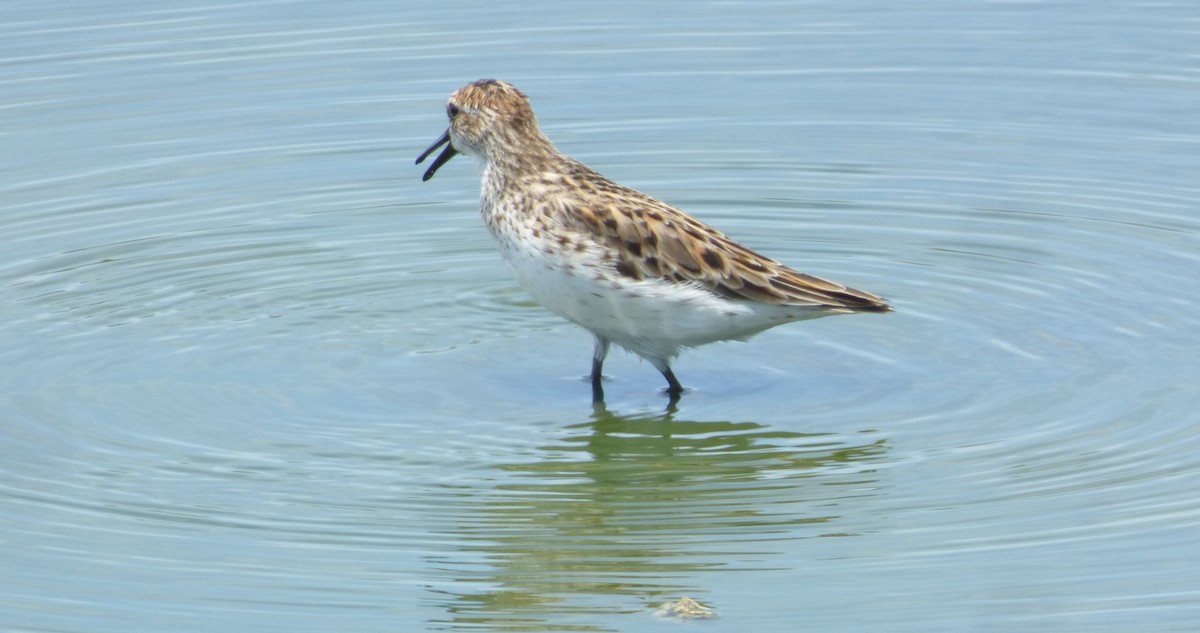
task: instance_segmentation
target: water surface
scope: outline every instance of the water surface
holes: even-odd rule
[[[1193,630],[1200,613],[1198,384],[1200,65],[1194,42],[1200,14],[1190,3],[739,3],[480,6],[286,2],[220,3],[9,4],[0,10],[4,235],[0,402],[0,628],[13,631],[346,630],[632,631],[672,626],[652,615],[658,604],[690,595],[720,614],[703,627],[729,631]],[[889,297],[897,312],[809,322],[684,354],[675,370],[690,392],[670,411],[656,370],[628,355],[613,353],[603,406],[589,401],[590,336],[536,306],[506,274],[479,217],[476,167],[459,158],[426,184],[411,161],[444,130],[443,100],[462,83],[494,75],[529,92],[546,131],[563,150],[611,177],[675,204],[784,263]]]

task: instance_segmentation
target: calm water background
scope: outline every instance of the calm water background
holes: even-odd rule
[[[0,4],[0,278],[4,315],[0,340],[0,629],[7,631],[666,631],[653,607],[687,594],[720,613],[709,631],[1195,631],[1200,612],[1200,10],[1194,2],[826,2],[596,3],[280,2],[218,3],[161,1]],[[811,322],[684,354],[676,371],[692,390],[670,414],[655,370],[622,353],[609,360],[608,405],[593,409],[586,383],[590,337],[534,305],[506,274],[478,216],[476,167],[459,158],[424,185],[412,159],[444,130],[443,100],[458,86],[480,77],[506,78],[530,93],[545,129],[561,148],[613,178],[672,202],[785,263],[890,297],[897,313]]]

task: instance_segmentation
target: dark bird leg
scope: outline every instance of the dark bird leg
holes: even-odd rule
[[[604,396],[602,381],[602,367],[610,346],[610,341],[600,336],[596,335],[595,340],[594,352],[592,366],[591,379],[594,403],[603,402]]]
[[[662,372],[668,383],[667,393],[674,399],[677,400],[681,395],[684,390],[683,386],[679,382],[669,366],[663,369]]]
[[[662,374],[668,383],[667,394],[670,396],[672,404],[678,400],[685,389],[678,380],[671,369],[668,360],[648,359]]]

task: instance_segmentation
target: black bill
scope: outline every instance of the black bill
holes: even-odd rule
[[[449,160],[458,153],[450,142],[449,128],[435,143],[422,153],[416,160],[416,165],[421,163],[440,146],[446,145],[445,149],[436,158],[422,177],[422,181],[427,181],[432,178],[436,171]]]

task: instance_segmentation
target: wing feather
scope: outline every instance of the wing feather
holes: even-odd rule
[[[771,304],[805,306],[844,311],[890,311],[887,301],[876,295],[794,270],[744,247],[717,230],[666,204],[642,193],[611,183],[585,167],[589,173],[584,182],[595,182],[598,177],[603,185],[576,192],[562,210],[565,225],[604,245],[615,254],[613,263],[618,273],[638,279],[656,279],[695,284],[727,297]]]

